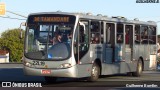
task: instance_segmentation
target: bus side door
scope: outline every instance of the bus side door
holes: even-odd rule
[[[132,61],[133,57],[133,25],[125,25],[125,59],[127,63],[130,63]]]
[[[114,57],[114,53],[115,39],[115,33],[114,35],[115,31],[115,24],[113,23],[106,23],[105,28],[105,32],[104,30],[105,34],[105,40],[106,38],[105,42],[106,41],[105,49],[105,53],[104,62],[110,64],[108,63],[113,63],[115,59]]]

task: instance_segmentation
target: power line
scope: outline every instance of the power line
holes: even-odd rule
[[[28,18],[26,16],[22,15],[19,14],[14,12],[10,11],[7,10],[6,12],[17,15],[18,16],[22,16],[20,17]]]
[[[22,15],[19,14],[14,12],[10,11],[7,10],[6,12],[19,16],[24,18],[28,18],[26,16]],[[0,17],[3,18],[11,19],[22,20],[27,20],[25,19],[14,18],[7,16],[9,17],[1,16]]]
[[[22,19],[9,17],[1,16],[0,17],[3,18],[12,19],[21,20],[25,20],[27,19]]]

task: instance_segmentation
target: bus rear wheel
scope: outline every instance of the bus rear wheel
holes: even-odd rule
[[[100,68],[98,64],[96,63],[94,63],[92,67],[91,74],[91,75],[88,79],[88,81],[92,81],[90,82],[97,81],[98,80],[100,73]]]
[[[133,72],[133,76],[139,77],[142,73],[142,67],[143,69],[142,62],[141,60],[138,60],[136,72]]]
[[[51,77],[45,76],[44,78],[47,83],[53,83],[57,81],[57,77]]]

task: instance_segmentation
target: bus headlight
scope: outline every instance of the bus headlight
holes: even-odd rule
[[[63,64],[59,67],[62,68],[70,68],[71,66],[71,64],[70,63],[67,63]]]
[[[27,62],[23,64],[25,64],[25,66],[30,67],[32,66],[32,64]]]

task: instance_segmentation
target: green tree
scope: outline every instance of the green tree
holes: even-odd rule
[[[20,34],[20,30],[18,29],[10,29],[12,30],[8,30],[4,32],[1,34],[0,43],[0,49],[4,50],[8,50],[10,54],[10,62],[21,62],[21,59],[23,55],[23,51],[24,43],[23,45],[24,41],[24,30],[22,30],[23,35],[22,39],[19,38]]]

